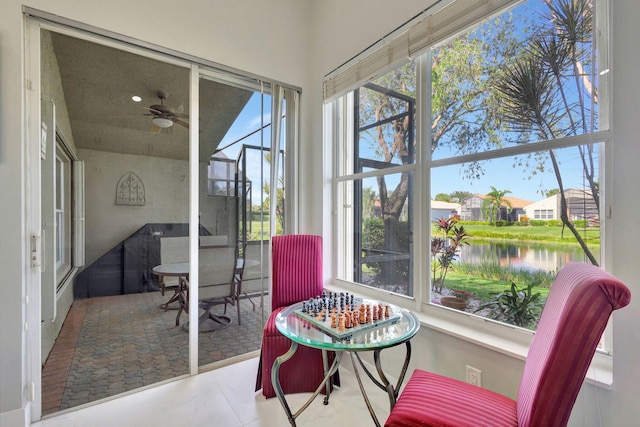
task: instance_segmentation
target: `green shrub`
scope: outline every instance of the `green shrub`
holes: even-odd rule
[[[384,220],[379,218],[368,218],[363,221],[363,229],[362,244],[363,248],[378,250],[384,250],[385,244],[385,227]],[[409,239],[407,222],[398,221],[394,225],[393,234],[396,238],[399,252],[405,253],[409,254]],[[409,260],[393,261],[393,269],[391,273],[396,278],[391,280],[406,282],[409,272]],[[367,265],[379,276],[383,271],[385,262],[368,262]]]
[[[461,220],[457,222],[457,223],[461,225],[490,225],[491,223],[492,222],[486,221],[481,221],[465,220]]]
[[[532,293],[533,284],[528,284],[523,290],[519,290],[514,282],[511,282],[511,287],[503,292],[496,295],[488,302],[479,306],[475,311],[480,311],[489,308],[490,310],[486,317],[491,319],[521,327],[535,330],[541,314],[542,309],[544,305],[544,301],[539,292]]]

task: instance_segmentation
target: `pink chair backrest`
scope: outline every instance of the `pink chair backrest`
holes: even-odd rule
[[[595,351],[612,311],[623,307],[629,304],[631,296],[628,288],[619,280],[598,267],[589,264],[573,262],[563,267],[554,281],[528,354],[517,400],[518,423],[520,427],[544,426],[549,427],[566,425]]]
[[[322,240],[320,236],[310,235],[285,235],[272,237],[272,310],[281,307],[290,305],[320,295],[323,289],[322,262]]]

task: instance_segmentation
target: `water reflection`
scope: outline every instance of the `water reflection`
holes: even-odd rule
[[[496,264],[535,271],[557,271],[570,261],[588,261],[580,247],[571,245],[557,245],[525,242],[503,241],[474,241],[468,246],[463,246],[459,262],[477,265],[485,263]],[[594,250],[595,255],[599,259],[599,250]]]

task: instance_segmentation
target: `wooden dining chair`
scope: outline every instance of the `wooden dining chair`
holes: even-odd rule
[[[271,297],[272,311],[263,329],[261,352],[256,382],[256,392],[260,389],[265,397],[270,398],[276,396],[271,381],[271,369],[276,358],[289,350],[291,341],[280,333],[275,326],[275,319],[278,313],[290,305],[302,301],[321,295],[323,290],[322,269],[322,241],[320,236],[308,235],[286,235],[282,236],[274,236],[272,240],[272,288]],[[303,346],[299,346],[294,356],[280,367],[280,383],[285,394],[315,391],[324,378],[324,368],[321,350]],[[335,352],[329,352],[329,366],[333,361]],[[336,374],[331,383],[338,385],[339,378]]]
[[[579,391],[608,320],[612,312],[629,304],[631,296],[628,288],[619,280],[598,267],[584,263],[570,263],[561,269],[553,283],[536,332],[528,353],[516,400],[464,382],[418,369],[412,375],[385,423],[385,427],[444,426],[482,426],[559,427],[566,426]]]

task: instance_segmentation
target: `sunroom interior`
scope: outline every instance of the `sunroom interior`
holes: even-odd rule
[[[428,259],[430,230],[436,209],[435,196],[452,190],[429,179],[436,172],[462,182],[460,163],[492,161],[491,150],[454,156],[437,151],[431,158],[422,144],[410,162],[382,162],[374,155],[360,157],[362,169],[341,163],[352,154],[347,144],[356,136],[354,91],[383,87],[380,77],[397,71],[407,57],[424,77],[429,64],[423,52],[387,55],[393,61],[332,93],[328,83],[335,75],[389,45],[406,29],[449,4],[474,2],[409,0],[401,7],[390,7],[387,1],[281,1],[266,7],[260,2],[180,6],[161,0],[148,9],[121,1],[88,9],[82,2],[32,2],[26,8],[18,1],[11,0],[11,13],[0,19],[0,35],[12,48],[1,50],[2,122],[23,123],[25,131],[2,125],[0,132],[8,150],[0,167],[3,181],[21,180],[31,190],[29,161],[47,159],[49,171],[72,182],[83,176],[84,200],[74,199],[74,186],[57,188],[42,175],[42,210],[54,220],[33,225],[32,192],[7,190],[7,240],[12,248],[24,247],[22,258],[4,247],[0,251],[9,282],[23,285],[8,288],[3,319],[0,425],[55,425],[108,415],[111,423],[153,419],[132,409],[137,406],[150,413],[154,402],[171,402],[171,394],[196,392],[193,401],[205,406],[204,392],[218,399],[219,386],[234,393],[239,386],[252,388],[232,402],[230,425],[273,425],[283,421],[280,404],[253,393],[256,351],[222,364],[207,360],[197,353],[220,336],[188,332],[183,323],[177,329],[183,342],[178,352],[184,363],[167,377],[134,386],[124,394],[52,415],[44,414],[41,371],[73,302],[89,300],[86,285],[78,299],[73,282],[83,283],[82,272],[111,252],[132,250],[122,242],[135,235],[134,255],[144,254],[146,273],[132,280],[110,269],[94,271],[92,281],[114,284],[111,274],[118,275],[117,293],[133,282],[160,298],[143,302],[174,329],[175,313],[159,307],[171,294],[160,295],[152,268],[161,237],[185,236],[194,256],[199,248],[197,236],[223,236],[233,245],[261,244],[254,257],[263,261],[256,274],[263,278],[259,299],[242,300],[245,313],[259,325],[268,306],[268,228],[277,228],[275,215],[263,223],[267,230],[247,236],[256,205],[271,212],[264,184],[277,185],[279,175],[270,173],[266,154],[271,142],[271,90],[278,84],[302,96],[286,98],[298,102],[300,115],[292,124],[285,110],[281,132],[301,135],[297,145],[280,160],[285,180],[295,191],[280,232],[319,234],[323,237],[325,286],[384,300],[416,312],[422,327],[414,338],[411,365],[465,380],[466,366],[482,369],[482,386],[514,399],[533,331],[442,307],[432,297],[430,269],[411,266],[399,285],[383,287],[368,279],[383,262]],[[638,105],[634,71],[639,64],[633,51],[638,29],[631,16],[640,6],[631,0],[597,1],[599,25],[606,21],[607,68],[590,71],[601,78],[599,116],[605,119],[588,142],[596,144],[602,216],[584,219],[586,225],[602,228],[596,262],[635,289],[634,279],[640,272],[634,251],[638,234],[637,226],[621,217],[638,210],[637,198],[629,196],[629,183],[638,181],[636,129]],[[638,390],[636,304],[615,314],[578,398],[569,425],[633,425],[639,414],[635,401]],[[372,247],[356,233],[368,220],[362,208],[374,213],[379,206],[362,202],[354,216],[352,200],[339,198],[381,188],[378,177],[386,175],[389,194],[405,172],[412,176],[407,181],[423,190],[399,212],[413,239],[410,247]],[[46,289],[28,268],[28,241],[40,232],[71,244],[47,247],[46,252],[62,254],[41,275],[55,285]],[[240,184],[227,173],[214,184],[211,157],[231,161],[246,178],[241,191],[263,194],[242,205],[233,193]],[[344,366],[346,391],[358,398],[328,405],[336,418],[356,416],[348,406],[364,406],[348,366]],[[39,59],[42,94],[39,107],[19,90],[36,74],[26,72],[34,62],[34,51]],[[243,133],[225,136],[253,101],[261,119]],[[177,119],[167,128],[158,128],[149,114],[156,104],[171,106]],[[31,135],[44,131],[60,155],[52,157],[28,144]],[[394,370],[405,356],[401,349],[390,349],[383,360],[384,369]],[[522,2],[486,1],[481,17],[496,17],[498,9]],[[493,190],[505,190],[522,174],[504,170]],[[250,156],[263,160],[263,176],[249,178]],[[534,152],[519,145],[498,155],[509,160]],[[418,86],[410,101],[426,107],[427,89]],[[534,209],[545,218],[558,209],[546,200]],[[514,202],[497,207],[506,217],[525,207]],[[133,183],[135,199],[119,196],[120,183]],[[45,188],[72,196],[65,200],[46,200]],[[267,148],[241,138],[256,129]],[[579,137],[560,140],[562,151],[579,146]],[[82,218],[64,217],[76,209],[76,202],[85,207]],[[26,295],[38,295],[37,310],[24,303]],[[43,117],[34,124],[25,119],[39,109]],[[323,407],[311,409],[311,418],[323,419]],[[171,24],[161,25],[168,9],[175,13]],[[520,255],[506,250],[508,262],[519,262]],[[118,20],[115,10],[127,7],[130,14]],[[214,385],[216,389],[198,390],[199,380]],[[36,20],[40,46],[31,44]],[[425,129],[424,117],[418,115],[415,129]],[[248,398],[257,401],[250,411],[241,400]],[[20,140],[27,152],[22,158],[15,142]],[[95,298],[109,297],[109,291],[95,291]],[[491,188],[481,188],[472,195],[485,196]],[[198,323],[190,313],[180,322]],[[593,197],[580,200],[585,212]],[[189,133],[197,120],[200,135]],[[458,36],[469,27],[461,27],[449,35]],[[389,258],[373,267],[381,253]],[[59,218],[67,235],[54,226]],[[417,142],[431,135],[415,134]],[[586,187],[585,180],[570,188]],[[427,167],[418,163],[430,158]],[[143,97],[137,104],[131,96]]]

